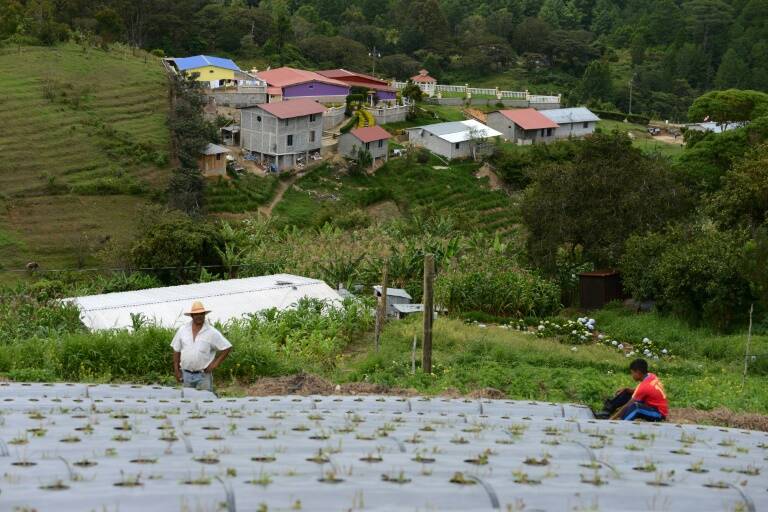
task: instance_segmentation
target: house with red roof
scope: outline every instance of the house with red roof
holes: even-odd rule
[[[530,144],[534,142],[549,142],[555,139],[555,133],[559,125],[535,109],[530,108],[510,110],[500,110],[492,112],[487,115],[487,124],[502,134],[504,138],[519,144]]]
[[[272,172],[306,166],[312,159],[319,159],[322,142],[323,115],[327,108],[316,101],[304,97],[287,101],[261,104],[241,109],[241,145],[244,151],[250,154],[253,159]]]
[[[302,98],[306,98],[326,103],[344,103],[350,91],[350,86],[342,81],[324,76],[316,72],[287,67],[283,67],[259,72],[256,76],[267,83],[267,92],[271,101],[276,101]]]
[[[389,140],[392,136],[388,131],[379,126],[372,126],[368,127],[357,128],[341,135],[339,139],[338,150],[340,154],[349,158],[356,158],[359,149],[364,149],[368,151],[373,158],[374,163],[378,160],[386,161],[388,157]]]
[[[388,82],[369,75],[343,69],[320,70],[317,73],[326,77],[340,81],[345,83],[351,87],[361,87],[373,92],[375,99],[380,102],[394,102],[396,99],[396,91]]]

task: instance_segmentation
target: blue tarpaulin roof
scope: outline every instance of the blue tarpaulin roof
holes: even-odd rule
[[[213,56],[200,55],[190,57],[173,59],[179,71],[183,71],[208,66],[213,66],[228,69],[235,71],[240,71],[239,68],[232,60]]]

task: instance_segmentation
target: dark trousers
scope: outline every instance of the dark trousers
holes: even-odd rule
[[[630,421],[638,419],[649,421],[660,421],[664,420],[664,416],[656,408],[640,402],[635,402],[628,408],[624,412],[621,419]],[[604,402],[604,412],[610,416],[623,407],[632,399],[632,391],[624,390]]]

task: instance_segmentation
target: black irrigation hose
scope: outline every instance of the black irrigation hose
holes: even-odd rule
[[[756,508],[754,503],[750,496],[748,495],[739,487],[730,483],[727,485],[731,488],[736,490],[739,494],[741,498],[744,502],[747,508],[747,512],[756,512]]]
[[[499,499],[495,491],[491,485],[479,477],[472,475],[467,475],[467,479],[474,481],[480,484],[483,488],[487,494],[490,500],[492,508],[496,510],[500,510],[500,504]]]
[[[234,490],[231,485],[227,483],[219,476],[215,478],[221,483],[224,488],[226,495],[227,512],[236,512],[236,504]]]

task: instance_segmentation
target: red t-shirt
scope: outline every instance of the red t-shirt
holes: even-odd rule
[[[647,405],[654,407],[666,418],[669,412],[668,403],[663,386],[661,382],[654,373],[648,373],[644,379],[640,383],[635,390],[633,394],[632,399],[637,401],[641,401]]]

